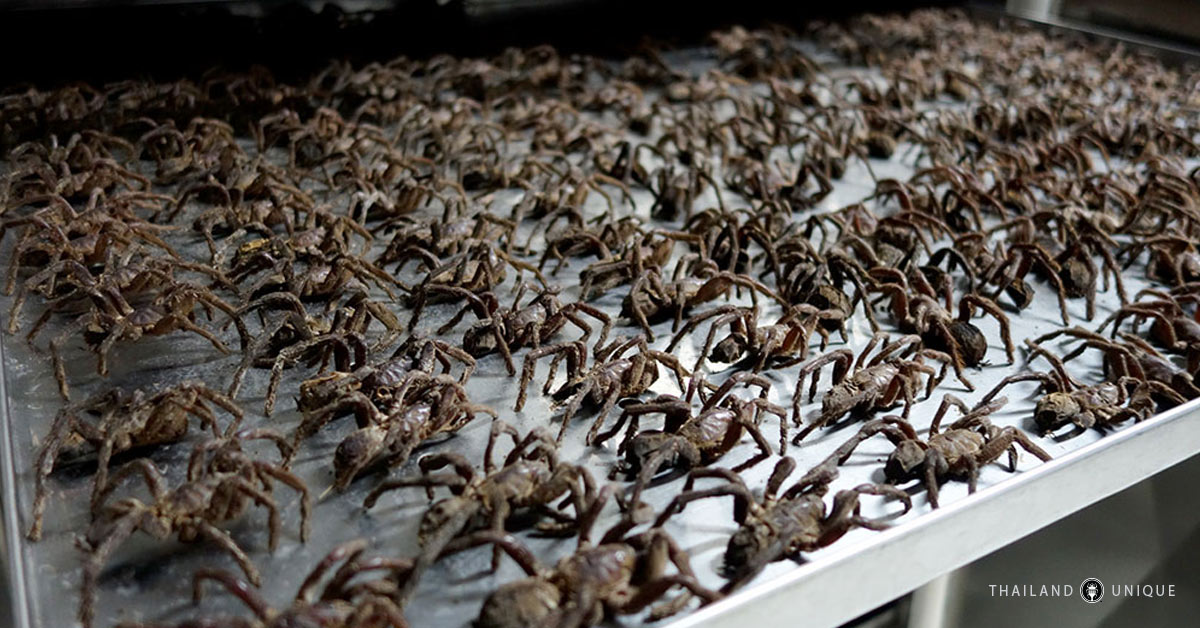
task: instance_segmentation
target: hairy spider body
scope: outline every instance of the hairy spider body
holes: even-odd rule
[[[558,361],[565,359],[567,363],[567,381],[551,395],[554,399],[567,401],[557,439],[560,443],[571,420],[584,403],[602,407],[595,420],[602,423],[619,399],[636,396],[644,392],[658,380],[660,364],[672,370],[681,389],[687,372],[673,355],[649,349],[643,336],[631,339],[617,339],[610,346],[596,350],[593,364],[589,369],[586,365],[587,349],[581,341],[544,347],[530,352],[526,355],[518,397],[514,410],[520,411],[525,403],[527,386],[534,374],[537,360],[548,355],[553,355],[550,370],[543,392],[549,394]],[[633,348],[639,349],[637,353],[629,357],[620,357]]]
[[[1186,300],[1195,301],[1196,297],[1191,294],[1175,295],[1151,289],[1140,291],[1137,296],[1139,300],[1122,306],[1103,322],[1099,329],[1100,333],[1111,323],[1113,327],[1112,336],[1116,338],[1122,321],[1130,317],[1134,318],[1133,332],[1136,332],[1140,322],[1145,319],[1150,319],[1149,335],[1158,345],[1164,347],[1168,352],[1185,355],[1188,363],[1188,370],[1193,373],[1200,371],[1200,324],[1194,316],[1187,314],[1181,301]],[[1153,300],[1140,299],[1144,294],[1158,297]]]
[[[335,403],[343,398],[361,394],[374,403],[384,403],[396,397],[396,391],[406,388],[407,384],[424,377],[451,373],[454,359],[464,367],[458,381],[465,383],[474,371],[475,361],[471,356],[457,347],[439,340],[413,336],[404,341],[387,359],[377,363],[363,366],[351,372],[336,371],[307,380],[300,385],[297,407],[305,416],[297,431],[297,440],[306,438],[341,413],[348,413],[353,410],[352,406],[340,407]]]
[[[821,350],[827,346],[828,334],[823,325],[828,319],[840,317],[840,313],[828,310],[820,310],[808,305],[790,307],[775,324],[760,326],[757,322],[758,308],[722,306],[693,317],[676,333],[666,351],[673,351],[683,337],[708,319],[713,320],[693,370],[699,370],[708,358],[724,363],[748,362],[753,372],[763,371],[767,366],[786,367],[808,358],[810,336],[815,333],[821,336]],[[730,324],[730,334],[714,344],[717,329],[724,324]]]
[[[66,367],[62,357],[62,347],[76,334],[81,334],[88,347],[97,354],[97,372],[104,377],[108,374],[108,355],[117,342],[124,341],[133,342],[145,336],[163,336],[179,330],[195,333],[211,343],[220,353],[230,353],[223,342],[211,331],[197,324],[195,311],[199,307],[211,313],[213,308],[224,311],[236,325],[243,349],[249,345],[249,334],[241,318],[232,307],[207,289],[182,282],[172,282],[161,288],[148,301],[129,303],[121,296],[94,303],[89,310],[63,329],[50,343],[50,352],[60,393],[64,399],[69,399],[69,391],[66,379]],[[35,325],[34,334],[41,325]]]
[[[798,373],[796,390],[793,399],[793,421],[801,424],[800,410],[804,378],[812,373],[809,401],[814,399],[819,377],[819,370],[827,364],[834,363],[833,387],[825,393],[818,417],[798,433],[792,443],[798,443],[815,429],[830,424],[848,413],[860,414],[890,407],[902,400],[904,404],[903,415],[907,416],[921,387],[921,375],[926,377],[926,397],[932,394],[932,390],[944,377],[946,368],[952,360],[944,354],[928,349],[920,349],[913,360],[899,358],[897,354],[903,349],[919,344],[921,340],[919,336],[909,335],[889,343],[885,334],[876,334],[855,361],[853,353],[846,349],[830,352],[805,364]],[[922,362],[925,356],[944,362],[940,373]],[[883,345],[879,352],[867,363],[866,358],[881,341]]]
[[[84,565],[83,590],[79,619],[84,626],[90,626],[94,612],[95,592],[101,570],[113,552],[138,530],[162,541],[174,535],[183,543],[205,539],[233,557],[247,578],[257,585],[262,579],[245,552],[230,535],[216,526],[241,516],[255,503],[270,512],[270,548],[275,549],[280,528],[278,507],[271,493],[271,479],[282,481],[301,492],[303,498],[301,540],[307,539],[308,494],[304,484],[282,466],[254,460],[240,454],[237,444],[242,438],[272,438],[284,449],[283,439],[260,432],[252,432],[246,435],[199,446],[190,463],[186,481],[170,490],[162,472],[148,459],[138,459],[121,468],[102,491],[103,498],[127,475],[141,474],[154,500],[148,504],[132,497],[110,504],[104,504],[79,546],[89,553]],[[215,449],[217,454],[207,461],[203,460],[204,454]]]
[[[987,340],[980,329],[970,322],[976,307],[981,308],[996,319],[999,324],[1008,360],[1012,363],[1014,350],[1011,338],[1008,319],[993,301],[978,295],[964,295],[959,303],[960,314],[956,319],[938,302],[933,294],[918,294],[909,296],[908,284],[903,277],[893,273],[887,273],[891,277],[900,279],[903,284],[877,283],[873,289],[886,292],[891,297],[892,313],[902,332],[918,334],[929,348],[948,354],[951,358],[958,379],[970,390],[975,389],[962,373],[962,367],[980,365],[986,355]]]
[[[514,515],[524,512],[532,512],[549,521],[541,521],[538,526],[541,531],[560,533],[578,527],[595,497],[593,481],[586,469],[558,461],[554,439],[542,429],[532,431],[522,440],[514,428],[501,421],[494,421],[485,455],[485,475],[478,477],[468,459],[453,453],[430,454],[420,460],[421,476],[384,482],[371,491],[364,501],[364,508],[372,508],[383,493],[402,488],[423,486],[432,495],[434,486],[448,487],[454,496],[433,503],[422,516],[418,534],[422,549],[413,569],[413,576],[397,596],[400,602],[407,600],[421,575],[454,539],[469,533],[485,529],[501,535]],[[500,435],[510,435],[515,446],[498,469],[491,455]],[[565,495],[574,508],[575,516],[571,520],[550,505]],[[498,567],[501,550],[497,547],[493,555],[493,569]],[[454,468],[453,473],[432,473],[447,466]]]
[[[480,628],[517,628],[534,625],[551,625],[574,628],[597,625],[610,616],[636,613],[660,599],[672,588],[677,586],[709,603],[722,596],[705,588],[697,582],[686,555],[665,532],[656,528],[638,535],[622,538],[624,526],[619,523],[596,547],[586,543],[573,554],[563,558],[552,568],[543,567],[529,550],[510,537],[489,532],[477,533],[465,545],[491,543],[500,547],[524,569],[529,577],[502,585],[487,597],[474,624]],[[651,611],[651,618],[662,618],[676,612],[681,604],[673,600]],[[667,565],[673,565],[678,573],[666,574]]]
[[[1130,419],[1141,421],[1155,413],[1159,404],[1153,398],[1165,399],[1169,403],[1183,403],[1185,398],[1165,383],[1125,376],[1114,382],[1104,382],[1089,386],[1080,385],[1068,374],[1062,360],[1038,344],[1028,340],[1026,342],[1033,354],[1032,358],[1043,357],[1051,364],[1052,370],[1046,373],[1034,372],[1014,374],[1005,378],[980,401],[984,405],[1009,384],[1025,381],[1037,381],[1046,392],[1036,403],[1033,419],[1038,433],[1044,435],[1052,433],[1067,425],[1073,425],[1082,430],[1093,428],[1104,429]]]
[[[922,441],[908,422],[898,417],[886,417],[867,423],[859,433],[838,450],[839,462],[844,462],[859,443],[876,434],[884,433],[896,446],[884,464],[884,472],[890,483],[897,483],[916,479],[924,482],[931,506],[938,509],[939,482],[949,478],[966,478],[970,494],[975,492],[980,468],[1008,452],[1010,471],[1015,472],[1017,457],[1016,444],[1043,461],[1048,461],[1052,458],[1023,433],[1012,427],[999,428],[988,422],[986,417],[1005,404],[1008,400],[1000,398],[969,411],[963,402],[952,395],[946,395],[935,416],[928,440]],[[964,416],[943,433],[938,430],[941,419],[950,406],[959,407]]]
[[[728,594],[754,577],[772,562],[828,546],[856,527],[878,530],[888,527],[882,520],[858,516],[859,495],[869,494],[896,498],[904,504],[904,513],[912,507],[908,494],[892,486],[866,484],[836,493],[831,509],[826,507],[823,496],[837,473],[836,467],[828,462],[815,468],[779,496],[779,490],[795,467],[795,460],[785,456],[777,463],[761,498],[756,497],[737,474],[724,469],[701,469],[693,471],[684,490],[663,510],[655,524],[660,526],[694,500],[731,495],[734,499],[734,518],[739,527],[728,542],[724,557],[723,574],[730,580],[721,591]],[[694,480],[709,477],[725,480],[723,485],[707,489],[693,489]]]
[[[64,455],[78,458],[80,448],[94,450],[97,456],[97,468],[93,484],[92,507],[98,506],[101,492],[108,484],[108,471],[111,458],[115,455],[151,446],[177,442],[183,439],[189,430],[190,417],[194,416],[217,437],[220,433],[216,418],[206,401],[228,412],[232,418],[226,430],[236,430],[244,414],[231,400],[218,392],[194,382],[185,382],[151,394],[141,390],[129,394],[117,389],[105,391],[61,410],[56,417],[37,456],[32,523],[27,538],[35,541],[40,539],[47,494],[46,480]],[[88,414],[99,414],[94,424],[83,419]]]
[[[418,446],[435,436],[453,433],[473,420],[478,413],[485,413],[495,417],[495,412],[489,408],[471,403],[460,382],[446,375],[433,376],[415,371],[404,383],[378,404],[362,392],[355,392],[335,400],[327,407],[316,411],[315,416],[337,416],[348,410],[355,412],[358,428],[338,443],[333,456],[334,482],[330,489],[345,490],[356,477],[371,469],[379,467],[390,468],[403,465]],[[302,438],[312,433],[308,429],[298,429],[296,438]]]
[[[674,329],[679,329],[683,316],[696,306],[716,299],[738,286],[750,289],[753,303],[757,304],[757,294],[761,293],[787,306],[779,296],[758,281],[746,276],[723,271],[707,278],[689,277],[664,284],[658,274],[652,272],[638,278],[622,304],[622,316],[630,318],[639,324],[649,341],[654,340],[651,324],[674,318]]]
[[[1074,327],[1048,333],[1029,342],[1040,345],[1053,338],[1066,336],[1082,340],[1081,346],[1062,358],[1065,363],[1077,357],[1090,347],[1104,353],[1104,367],[1109,380],[1131,377],[1139,381],[1162,384],[1174,391],[1176,397],[1187,399],[1200,397],[1200,390],[1189,371],[1176,365],[1139,337],[1125,332],[1118,332],[1121,341],[1111,340],[1101,335],[1082,328]]]
[[[216,582],[246,605],[255,617],[251,620],[233,618],[209,624],[207,620],[182,624],[175,627],[219,625],[234,628],[290,628],[309,625],[333,628],[408,628],[401,606],[394,598],[398,586],[413,579],[412,560],[380,557],[362,558],[367,542],[360,539],[343,543],[329,552],[304,579],[290,605],[282,609],[273,608],[252,586],[226,570],[201,569],[193,575],[193,601],[198,604],[202,598],[204,580]],[[386,572],[384,576],[364,581],[361,576],[373,572]],[[139,624],[125,628],[166,628],[161,624]],[[331,577],[327,575],[337,566]]]
[[[740,373],[725,382],[713,395],[705,400],[700,411],[693,416],[691,400],[697,380],[693,378],[685,399],[663,394],[648,403],[628,404],[610,431],[598,435],[598,423],[588,437],[588,443],[601,443],[615,435],[629,421],[625,437],[617,450],[624,458],[613,474],[622,472],[637,478],[630,501],[636,507],[644,489],[663,468],[678,468],[689,469],[714,463],[739,444],[744,433],[750,433],[760,453],[736,468],[746,469],[770,456],[772,449],[758,427],[763,412],[779,416],[781,428],[781,448],[786,447],[787,411],[765,400],[771,382],[757,375]],[[662,413],[666,419],[662,430],[638,431],[641,416],[652,413]],[[744,400],[729,394],[739,384],[760,386],[761,395],[758,399]]]
[[[591,334],[591,328],[580,315],[585,314],[600,322],[602,326],[597,345],[604,345],[611,325],[610,317],[599,309],[582,302],[562,304],[554,291],[544,290],[523,307],[518,305],[527,287],[523,283],[515,296],[511,308],[500,308],[498,300],[491,292],[477,298],[474,294],[464,294],[469,303],[437,331],[444,335],[457,324],[468,310],[473,308],[480,320],[464,333],[462,347],[471,356],[479,358],[498,351],[503,355],[510,375],[515,373],[512,357],[512,350],[528,347],[538,348],[554,337],[569,322],[583,332],[583,340]]]

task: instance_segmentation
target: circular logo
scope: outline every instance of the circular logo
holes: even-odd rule
[[[1100,580],[1093,578],[1089,578],[1082,582],[1079,591],[1081,596],[1086,602],[1094,604],[1100,602],[1104,595],[1103,584]]]

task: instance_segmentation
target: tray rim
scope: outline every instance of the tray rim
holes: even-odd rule
[[[9,401],[6,373],[0,367],[0,440],[0,526],[3,530],[3,536],[0,540],[0,551],[3,555],[6,571],[4,576],[8,589],[10,606],[6,612],[10,615],[11,625],[17,628],[27,628],[33,626],[33,619],[30,592],[26,580],[28,570],[22,546],[25,541],[20,524],[17,496],[17,481],[13,448],[11,407]],[[7,337],[0,339],[0,365],[7,364]]]
[[[960,500],[879,533],[847,550],[835,545],[823,550],[818,560],[805,563],[775,577],[749,585],[730,596],[663,625],[673,628],[744,628],[748,620],[765,627],[794,625],[797,618],[788,598],[804,587],[811,588],[805,594],[820,598],[822,586],[838,603],[805,608],[804,624],[812,628],[834,628],[888,602],[909,593],[936,578],[1006,546],[1194,456],[1200,456],[1200,399],[1195,399],[1076,449]],[[876,570],[869,592],[861,583],[847,588],[833,582],[837,576],[882,559],[900,561],[916,545],[927,543],[965,518],[985,519],[989,513],[1002,511],[1026,497],[1025,485],[1038,482],[1042,476],[1082,477],[1099,466],[1111,475],[1103,485],[1090,485],[1066,505],[1021,517],[993,518],[987,521],[1007,525],[1003,535],[991,535],[949,557],[945,540],[937,541],[938,556],[933,560],[917,561],[903,579]],[[6,373],[8,335],[0,337],[0,553],[3,559],[10,606],[0,610],[14,628],[35,628],[33,595],[25,579],[31,576],[23,548],[26,541],[20,524],[11,412]],[[1036,19],[972,3],[963,8],[974,19],[996,22],[1005,20],[1029,25],[1050,33],[1062,31],[1126,45],[1153,54],[1169,65],[1200,64],[1200,49],[1057,17]],[[1116,465],[1118,478],[1112,479],[1112,458],[1145,462],[1141,467]],[[1137,458],[1138,452],[1153,451],[1159,443],[1166,445],[1156,458]],[[1040,488],[1052,481],[1065,484],[1062,477],[1035,484]]]

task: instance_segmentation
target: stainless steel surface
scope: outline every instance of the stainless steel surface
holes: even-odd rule
[[[28,573],[24,570],[25,565],[21,550],[24,539],[21,534],[21,528],[18,516],[17,497],[14,462],[16,458],[13,449],[14,439],[10,437],[11,417],[8,399],[7,378],[0,376],[0,531],[3,535],[1,551],[5,569],[3,576],[5,591],[3,614],[15,626],[30,626],[32,618],[28,604],[29,594],[27,583]],[[7,363],[4,350],[4,343],[0,341],[0,367]]]
[[[1166,63],[1179,65],[1194,64],[1200,61],[1200,49],[1193,45],[1160,39],[1103,25],[1094,24],[1067,16],[1061,15],[1054,11],[1041,15],[1032,15],[1021,12],[1015,12],[1011,15],[1003,15],[987,5],[972,5],[970,13],[974,18],[995,21],[1014,21],[1033,26],[1049,33],[1059,32],[1067,34],[1084,35],[1100,41],[1119,43],[1132,50],[1139,50],[1155,56]]]
[[[979,493],[969,499],[964,483],[947,484],[941,510],[931,511],[918,491],[915,509],[882,534],[856,529],[830,548],[811,553],[806,564],[776,563],[753,585],[726,600],[674,621],[674,627],[792,626],[799,617],[809,627],[835,626],[1200,451],[1200,405],[1195,401],[1147,422],[1104,437],[1090,431],[1065,440],[1038,439],[1057,459],[1044,465],[1024,454],[1016,476],[993,464],[983,471]],[[60,404],[44,354],[30,352],[21,339],[7,336],[0,340],[0,360],[3,364],[0,463],[9,565],[17,626],[67,626],[74,618],[80,554],[72,547],[71,535],[86,526],[87,515],[75,505],[87,500],[87,476],[57,475],[47,515],[47,539],[35,545],[24,541],[30,498],[30,465],[35,447]],[[372,539],[372,553],[412,554],[415,523],[426,502],[419,490],[396,493],[365,514],[360,501],[378,479],[372,475],[317,505],[313,539],[303,546],[296,537],[296,502],[285,488],[277,492],[284,515],[284,539],[275,555],[265,551],[264,513],[252,512],[231,527],[265,575],[264,595],[283,605],[315,560],[338,543],[361,535]],[[131,542],[114,560],[102,588],[97,625],[140,618],[179,620],[190,615],[190,573],[198,564],[229,566],[229,560],[203,546]],[[489,589],[520,574],[508,563],[495,575],[482,574],[490,554],[482,550],[455,556],[430,574],[407,613],[414,626],[466,626]],[[203,342],[177,335],[122,347],[114,357],[111,383],[163,382],[195,377],[221,385],[239,357],[213,358]],[[668,528],[690,552],[704,584],[720,585],[716,567],[733,526],[728,500],[709,500],[692,505]],[[545,424],[553,409],[535,390],[524,413],[511,412],[514,384],[496,355],[482,361],[468,388],[476,402],[492,405],[522,430]],[[1005,366],[994,322],[978,322],[991,339],[990,366],[970,374],[978,389],[971,395],[950,378],[934,397],[914,408],[914,424],[926,428],[943,393],[952,392],[970,403],[1019,366]],[[347,426],[344,420],[321,433],[302,448],[296,469],[317,494],[330,484],[329,456]],[[867,442],[846,466],[835,488],[879,480],[877,460],[889,450],[885,439]],[[1060,327],[1054,299],[1042,289],[1035,304],[1013,322],[1016,340]],[[804,469],[814,464],[858,429],[854,424],[827,429],[789,452]],[[587,464],[602,477],[615,458],[611,449],[586,449],[579,444],[590,420],[580,418],[569,431],[565,456]],[[866,197],[872,189],[865,167],[857,163],[817,212],[839,207]],[[481,419],[450,440],[418,452],[450,449],[478,457],[489,429]],[[994,418],[998,424],[1026,424],[1033,403],[1032,385],[1010,387],[1010,404]],[[94,375],[94,356],[75,348],[71,372],[79,397],[104,382]],[[273,419],[249,416],[246,423],[268,425],[287,432],[299,419],[285,395]],[[251,372],[241,400],[248,409],[261,408],[266,373]],[[570,541],[530,539],[539,556],[547,562],[573,549]],[[912,164],[897,160],[871,162],[878,177],[907,177]],[[647,500],[659,508],[682,487],[678,480],[647,490]],[[209,595],[200,610],[234,612],[237,606],[228,595]],[[793,370],[771,373],[777,398],[791,395]],[[864,503],[864,515],[875,516],[897,511],[896,504],[875,500]],[[744,442],[720,463],[727,467],[747,459],[754,446]],[[745,473],[751,486],[761,486],[775,459]],[[185,455],[190,442],[155,455],[163,463]],[[851,328],[850,347],[860,347],[871,335],[866,328]],[[1105,292],[1098,303],[1101,318],[1111,311],[1115,295]],[[559,279],[570,298],[575,290],[570,267]],[[649,195],[635,194],[638,215],[648,214]],[[676,354],[690,366],[696,347],[685,344]],[[661,349],[670,337],[669,323],[655,327]],[[295,390],[300,374],[290,370],[281,391]],[[520,198],[515,192],[497,195],[497,209]],[[620,301],[612,294],[598,303],[614,313]],[[1095,356],[1087,355],[1077,365],[1096,369]],[[1082,315],[1083,303],[1072,303],[1072,315]],[[674,386],[661,381],[656,388],[668,393]],[[444,321],[451,308],[435,308]],[[1131,275],[1130,292],[1142,287]],[[716,204],[711,195],[699,204]]]

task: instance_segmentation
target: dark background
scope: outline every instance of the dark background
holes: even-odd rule
[[[358,62],[389,59],[401,54],[417,57],[439,53],[488,54],[512,45],[553,44],[565,51],[617,55],[649,38],[683,43],[701,41],[711,29],[737,23],[751,26],[768,21],[797,25],[813,19],[836,19],[862,11],[900,11],[922,6],[949,6],[954,2],[853,1],[815,7],[806,2],[681,0],[550,0],[450,2],[441,6],[433,0],[396,0],[390,10],[350,11],[331,3],[276,2],[148,3],[54,0],[32,9],[30,0],[0,0],[0,87],[31,81],[41,87],[77,80],[99,82],[149,76],[160,79],[195,76],[214,66],[236,71],[257,63],[271,68],[280,79],[298,78],[340,57]]]

